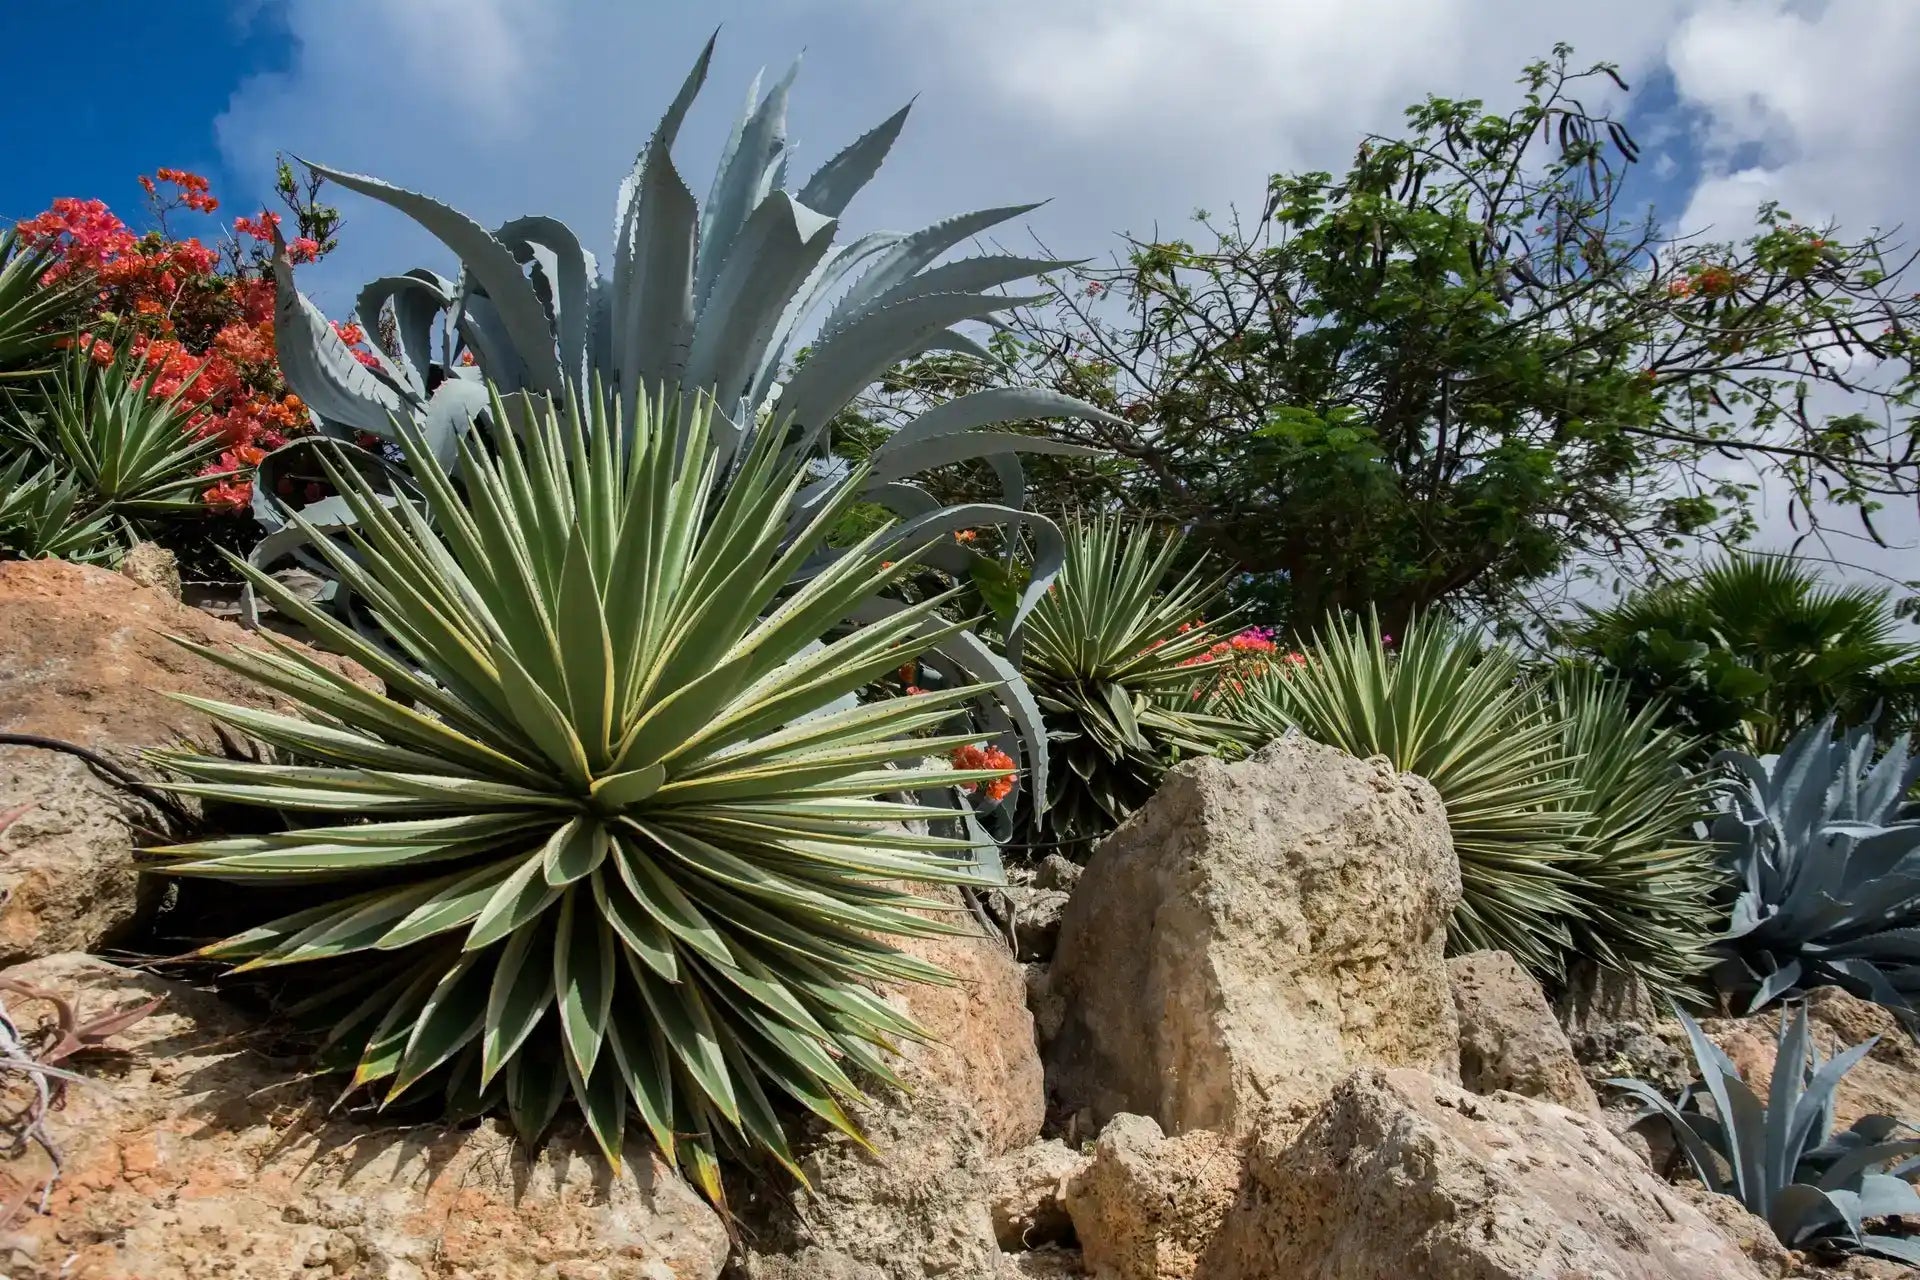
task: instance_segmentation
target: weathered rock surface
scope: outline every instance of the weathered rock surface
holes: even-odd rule
[[[888,993],[934,1038],[931,1044],[906,1046],[897,1068],[911,1095],[883,1094],[861,1118],[874,1154],[838,1135],[827,1136],[801,1161],[814,1190],[781,1195],[743,1210],[756,1249],[743,1260],[743,1273],[755,1280],[813,1280],[814,1276],[866,1280],[919,1280],[923,1276],[992,1277],[1016,1275],[999,1247],[990,1206],[995,1159],[1036,1140],[1044,1117],[1044,1091],[1021,971],[1000,940],[982,935],[900,940],[900,946],[954,974],[956,986],[899,988]]]
[[[1843,1078],[1835,1095],[1835,1127],[1842,1130],[1864,1115],[1887,1114],[1920,1125],[1920,1051],[1892,1014],[1879,1005],[1858,998],[1837,987],[1822,987],[1810,992],[1805,1003],[1812,1040],[1824,1058],[1877,1036],[1873,1050]],[[1783,1008],[1777,1007],[1737,1020],[1714,1019],[1703,1023],[1703,1029],[1732,1059],[1746,1081],[1764,1098],[1770,1085]],[[1662,1029],[1678,1039],[1683,1034],[1676,1023]]]
[[[995,1235],[1003,1252],[1015,1253],[1072,1240],[1074,1228],[1065,1201],[1069,1182],[1088,1165],[1089,1157],[1071,1149],[1058,1140],[1048,1140],[1011,1152],[995,1161],[988,1174],[992,1188],[989,1203]]]
[[[65,1158],[46,1216],[30,1216],[11,1230],[12,1280],[319,1280],[323,1277],[378,1277],[382,1280],[551,1280],[714,1280],[725,1263],[730,1240],[719,1216],[638,1143],[629,1147],[624,1172],[613,1175],[585,1139],[560,1136],[531,1161],[494,1121],[467,1129],[379,1127],[324,1116],[330,1093],[295,1082],[295,1063],[272,1061],[248,1040],[249,1024],[208,993],[83,956],[56,956],[12,968],[6,975],[77,1000],[85,1018],[165,995],[161,1009],[112,1039],[117,1054],[95,1056],[50,1123]],[[43,1159],[28,1156],[5,1168],[14,1183],[36,1184],[48,1170]],[[26,1026],[36,1007],[9,994],[9,1010]]]
[[[167,640],[169,634],[209,645],[260,644],[259,638],[108,570],[47,560],[0,564],[0,732],[55,738],[87,747],[139,773],[141,751],[189,740],[218,749],[209,720],[166,695],[183,693],[258,707],[276,705],[272,695]],[[141,881],[132,854],[136,825],[158,826],[157,816],[146,805],[100,779],[81,759],[39,747],[0,747],[0,813],[22,804],[30,806],[0,840],[0,963],[75,950],[96,950],[116,939],[148,904],[157,886]],[[373,677],[341,659],[326,659],[370,682]]]
[[[139,541],[129,548],[118,567],[120,573],[138,585],[152,589],[175,600],[182,599],[182,582],[177,558],[171,550],[157,543]]]
[[[1447,921],[1460,896],[1459,870],[1439,797],[1425,781],[1305,740],[1282,740],[1235,765],[1204,758],[1176,766],[1159,792],[1100,846],[1068,904],[1047,989],[1064,1002],[1064,1024],[1048,1048],[1049,1084],[1067,1110],[1089,1107],[1100,1122],[1122,1112],[1151,1115],[1171,1134],[1204,1128],[1244,1134],[1268,1108],[1311,1107],[1357,1064],[1415,1066],[1457,1079],[1459,1034],[1443,954]]]
[[[1575,1110],[1596,1110],[1599,1104],[1538,984],[1507,951],[1482,951],[1449,959],[1448,966],[1460,1029],[1460,1080],[1469,1091],[1485,1094],[1503,1090],[1555,1102]]]
[[[1208,1280],[1383,1280],[1387,1277],[1459,1280],[1759,1280],[1762,1274],[1732,1241],[1607,1132],[1599,1118],[1515,1095],[1481,1098],[1414,1070],[1356,1071],[1296,1138],[1275,1130],[1254,1141],[1241,1194],[1201,1265]]]
[[[1087,1272],[1098,1280],[1209,1280],[1213,1273],[1202,1266],[1203,1257],[1235,1199],[1241,1178],[1242,1156],[1234,1141],[1214,1131],[1198,1130],[1168,1138],[1150,1117],[1123,1114],[1112,1119],[1095,1143],[1091,1162],[1068,1183],[1067,1202]]]

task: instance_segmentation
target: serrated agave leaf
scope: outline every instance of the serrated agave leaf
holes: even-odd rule
[[[396,1073],[382,1105],[390,1104],[424,1076],[447,1061],[482,1031],[491,967],[479,956],[465,955],[448,970],[420,1009]]]
[[[752,215],[757,198],[763,193],[763,177],[784,148],[785,116],[788,96],[799,66],[798,59],[756,106],[749,97],[749,110],[736,129],[717,171],[700,223],[698,256],[694,284],[694,296],[704,304],[734,248],[734,242]]]
[[[382,333],[382,317],[390,306],[399,353],[391,356],[380,341],[369,341],[368,348],[391,377],[403,386],[415,400],[425,400],[431,363],[431,331],[434,320],[452,304],[452,298],[429,273],[379,277],[363,287],[356,299],[355,318],[362,330],[371,337]]]
[[[985,426],[1036,419],[1071,417],[1125,427],[1129,423],[1075,398],[1046,389],[1017,387],[993,389],[964,395],[933,408],[906,423],[886,438],[876,451],[876,463],[921,442],[959,434]],[[920,469],[917,465],[900,474],[910,474]],[[877,465],[875,472],[892,469]]]
[[[783,192],[775,192],[757,207],[733,241],[727,261],[712,284],[696,328],[682,378],[683,386],[714,391],[723,400],[743,393],[788,304],[826,253],[837,225],[832,218],[808,210]]]
[[[912,107],[910,102],[832,158],[809,179],[798,195],[800,203],[824,215],[837,218],[877,172],[904,126]]]
[[[919,271],[965,239],[1041,206],[1036,203],[983,210],[946,219],[904,237],[833,306],[822,326],[823,341],[882,305],[888,293],[911,279]]]
[[[392,415],[412,412],[410,401],[359,363],[320,311],[294,287],[290,260],[275,226],[273,266],[276,282],[275,350],[284,377],[309,407],[325,418],[362,430],[385,433]]]
[[[512,252],[476,222],[439,201],[368,176],[354,174],[307,162],[311,170],[343,187],[375,199],[405,213],[453,251],[497,311],[517,357],[524,363],[532,386],[555,395],[563,389],[561,371],[544,312]]]
[[[597,273],[593,255],[584,250],[575,234],[563,223],[549,216],[523,216],[500,226],[494,236],[518,257],[537,246],[552,254],[558,267],[553,311],[562,375],[578,393],[587,387],[589,330],[588,285]]]

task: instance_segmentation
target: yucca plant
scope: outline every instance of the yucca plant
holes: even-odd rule
[[[1626,689],[1592,671],[1574,668],[1557,673],[1541,687],[1544,713],[1558,726],[1562,777],[1574,788],[1565,803],[1575,820],[1575,859],[1568,864],[1580,910],[1572,919],[1573,953],[1601,966],[1638,975],[1653,992],[1678,994],[1692,987],[1709,964],[1708,949],[1719,926],[1713,898],[1724,881],[1712,845],[1693,833],[1712,811],[1707,779],[1688,764],[1698,744],[1662,726],[1662,710],[1657,704],[1632,711]]]
[[[1561,728],[1544,710],[1513,657],[1433,618],[1419,620],[1390,650],[1376,620],[1365,625],[1335,617],[1306,651],[1304,665],[1277,667],[1226,704],[1269,738],[1296,727],[1303,735],[1360,757],[1385,756],[1397,769],[1426,778],[1441,795],[1461,867],[1464,895],[1450,926],[1453,950],[1506,949],[1538,976],[1557,980],[1573,942],[1572,922],[1580,913],[1577,875],[1588,818],[1575,808],[1580,786],[1571,776]]]
[[[80,294],[70,283],[43,283],[43,278],[54,261],[50,255],[22,247],[15,230],[0,231],[0,382],[30,378],[44,372],[68,313],[75,306]]]
[[[1920,1130],[1889,1115],[1868,1115],[1840,1134],[1833,1133],[1837,1090],[1844,1076],[1872,1050],[1875,1039],[1846,1049],[1825,1061],[1810,1036],[1804,1007],[1782,1018],[1767,1098],[1758,1096],[1729,1058],[1683,1011],[1674,1010],[1688,1034],[1700,1079],[1671,1102],[1656,1087],[1635,1079],[1608,1080],[1646,1104],[1642,1119],[1664,1118],[1700,1181],[1715,1193],[1737,1197],[1749,1211],[1766,1220],[1782,1243],[1793,1249],[1828,1249],[1920,1264],[1920,1241],[1866,1229],[1870,1220],[1898,1216],[1920,1216],[1920,1196],[1910,1182],[1920,1169]]]
[[[786,188],[792,155],[784,133],[791,72],[761,98],[757,87],[727,143],[703,208],[683,181],[671,153],[683,118],[706,78],[713,47],[710,41],[617,193],[608,274],[566,225],[547,217],[520,217],[490,231],[442,202],[365,176],[312,165],[331,182],[399,209],[444,243],[462,263],[457,281],[421,269],[376,279],[358,296],[357,317],[368,334],[393,333],[394,350],[373,343],[374,369],[361,366],[314,305],[296,291],[288,255],[277,254],[276,344],[285,378],[318,416],[335,458],[345,457],[357,431],[397,441],[395,422],[407,421],[443,466],[457,462],[457,442],[487,408],[486,381],[509,393],[585,397],[594,380],[610,388],[628,422],[644,398],[667,394],[690,406],[703,393],[715,400],[713,434],[723,464],[767,432],[798,456],[821,458],[830,450],[829,426],[861,391],[900,361],[937,349],[993,358],[962,326],[1033,300],[995,291],[1065,263],[992,254],[938,263],[949,250],[1034,206],[1003,207],[950,218],[912,234],[872,233],[835,245],[842,213],[879,168],[907,119],[905,108],[828,160],[794,192]],[[1081,454],[1082,446],[982,427],[1063,415],[1119,421],[1079,401],[1041,388],[1001,388],[961,396],[908,422],[873,450],[865,495],[931,536],[986,526],[1024,526],[1036,546],[1037,570],[1024,603],[1029,607],[1059,567],[1059,530],[1044,517],[1020,511],[1021,453]],[[299,442],[264,462],[254,511],[271,532],[255,562],[290,554],[324,575],[328,564],[289,523],[273,482],[282,467],[305,463],[316,445]],[[944,508],[909,480],[920,471],[972,460],[989,461],[1003,488],[1003,503]],[[307,511],[307,523],[320,533],[342,537],[354,518],[342,503]],[[795,519],[803,521],[837,482],[825,477],[796,495]],[[950,569],[963,566],[961,547],[931,549],[931,563]],[[353,594],[341,584],[334,607],[350,615]],[[386,464],[362,458],[370,475]]]
[[[8,462],[0,462],[0,558],[36,559],[50,557],[85,563],[112,560],[119,550],[106,515],[88,512],[80,503],[80,491],[72,475],[62,477],[56,467],[21,451]]]
[[[1219,638],[1200,621],[1220,598],[1222,584],[1195,569],[1173,574],[1184,539],[1118,518],[1103,516],[1069,523],[1064,569],[1050,591],[1033,607],[1020,665],[1048,724],[1051,783],[1045,810],[1026,825],[1036,840],[1065,844],[1078,857],[1153,794],[1168,767],[1183,757],[1238,752],[1252,735],[1233,719],[1206,711],[1193,698],[1200,678],[1195,667]]]
[[[384,501],[359,474],[337,467],[330,476],[358,520],[351,547],[315,543],[377,614],[399,657],[250,568],[255,588],[388,683],[385,697],[269,635],[267,652],[196,650],[286,696],[298,715],[182,699],[282,756],[261,762],[175,750],[158,756],[188,794],[318,816],[313,826],[160,849],[170,873],[301,889],[302,908],[205,949],[249,972],[355,956],[323,1053],[386,1102],[441,1089],[464,1111],[502,1101],[522,1135],[539,1135],[571,1095],[608,1158],[617,1163],[630,1115],[718,1201],[718,1151],[758,1147],[793,1169],[779,1106],[793,1103],[850,1132],[863,1080],[895,1081],[884,1051],[919,1031],[867,984],[942,980],[941,972],[889,945],[888,936],[959,932],[915,886],[979,882],[962,787],[996,775],[947,767],[941,753],[980,738],[965,712],[999,691],[965,683],[923,697],[858,700],[881,677],[963,630],[938,614],[943,600],[875,611],[884,591],[914,566],[887,529],[829,562],[816,559],[828,531],[859,494],[861,476],[846,476],[797,531],[788,512],[809,471],[765,434],[723,469],[709,411],[641,401],[630,424],[608,396],[554,411],[548,401],[492,402],[486,428],[459,442],[457,481],[406,419],[399,426],[422,496]]]
[[[1830,719],[1803,730],[1775,757],[1722,752],[1737,778],[1726,789],[1725,808],[1711,828],[1731,867],[1737,894],[1714,977],[1721,989],[1753,1011],[1788,993],[1824,984],[1837,985],[1893,1010],[1911,1030],[1920,1025],[1920,822],[1910,800],[1920,769],[1903,735],[1878,757],[1870,728],[1839,731]]]

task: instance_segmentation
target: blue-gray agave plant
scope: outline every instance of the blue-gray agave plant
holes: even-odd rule
[[[1066,263],[996,254],[935,263],[953,247],[1036,206],[1001,207],[951,218],[911,234],[875,232],[836,244],[841,213],[879,168],[906,120],[904,108],[833,157],[795,191],[789,191],[785,115],[792,71],[761,98],[756,87],[727,144],[703,208],[697,203],[670,154],[681,122],[705,78],[714,45],[710,41],[618,191],[608,274],[570,228],[550,217],[518,217],[490,231],[438,200],[370,178],[313,164],[315,173],[406,213],[450,248],[462,263],[457,280],[423,269],[375,279],[357,297],[356,318],[369,335],[390,331],[395,351],[371,341],[376,366],[362,366],[313,304],[294,289],[290,261],[278,254],[277,352],[286,378],[335,439],[365,432],[393,443],[396,418],[408,418],[444,465],[457,462],[457,443],[487,407],[487,382],[502,392],[588,399],[596,379],[613,392],[626,422],[644,397],[711,395],[723,464],[742,453],[760,431],[778,431],[801,456],[825,453],[829,425],[853,398],[895,363],[933,350],[955,350],[991,359],[983,345],[957,327],[1035,300],[994,291]],[[1045,390],[1007,387],[961,396],[902,426],[873,456],[868,496],[908,520],[907,539],[999,522],[1027,525],[1040,545],[1041,567],[1024,600],[1037,600],[1061,561],[1061,538],[1051,522],[1020,511],[1023,483],[1018,453],[1084,454],[1083,446],[981,427],[1053,416],[1107,417],[1083,402]],[[908,478],[928,468],[982,459],[999,473],[1002,503],[943,510]],[[274,531],[289,523],[270,483],[256,486],[256,514]],[[799,497],[796,524],[823,501],[832,483],[826,479]],[[336,503],[306,516],[320,530],[350,515]],[[300,533],[268,539],[264,558],[297,551]]]
[[[1920,1216],[1920,1197],[1910,1180],[1920,1169],[1920,1142],[1911,1126],[1885,1114],[1864,1116],[1844,1132],[1834,1134],[1835,1096],[1841,1079],[1872,1050],[1875,1039],[1853,1046],[1825,1062],[1810,1038],[1804,1007],[1782,1018],[1768,1095],[1764,1102],[1745,1081],[1729,1057],[1686,1015],[1676,1010],[1690,1040],[1700,1078],[1671,1102],[1650,1084],[1629,1078],[1608,1081],[1647,1104],[1642,1118],[1664,1117],[1697,1176],[1713,1192],[1738,1197],[1751,1212],[1766,1219],[1782,1243],[1799,1250],[1820,1247],[1874,1254],[1906,1262],[1920,1262],[1920,1241],[1867,1230],[1867,1221],[1898,1215]]]
[[[1920,771],[1903,735],[1878,760],[1869,728],[1835,733],[1831,719],[1799,732],[1778,756],[1757,758],[1740,752],[1722,753],[1740,776],[1711,832],[1726,849],[1738,888],[1730,930],[1719,946],[1723,957],[1714,974],[1718,985],[1755,1010],[1791,991],[1832,983],[1888,1007],[1912,1029],[1920,1017],[1913,1000],[1920,991],[1920,816],[1902,812]]]

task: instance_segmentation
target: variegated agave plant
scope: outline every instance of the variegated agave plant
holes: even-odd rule
[[[613,390],[626,422],[649,395],[710,396],[720,407],[713,426],[723,467],[770,431],[795,455],[820,461],[835,417],[883,372],[904,359],[940,348],[992,359],[959,325],[986,320],[1031,299],[993,291],[1065,263],[993,254],[934,264],[953,247],[1035,206],[1002,207],[954,217],[912,234],[874,232],[836,245],[840,215],[876,172],[906,120],[905,108],[833,157],[795,191],[789,191],[785,114],[792,72],[759,98],[757,86],[726,147],[703,208],[697,203],[670,154],[681,122],[708,73],[710,41],[619,190],[613,221],[613,259],[607,275],[572,230],[551,217],[519,217],[491,231],[437,200],[378,180],[314,165],[315,173],[408,214],[459,256],[457,280],[420,269],[375,280],[359,294],[355,316],[369,335],[391,332],[394,351],[371,341],[377,366],[362,366],[313,304],[294,290],[288,257],[278,254],[277,347],[282,370],[344,455],[355,432],[397,441],[395,421],[408,420],[441,463],[456,462],[458,441],[487,407],[487,382],[505,393],[585,397],[595,378]],[[1052,522],[1022,510],[1021,452],[1083,453],[1081,446],[981,427],[1054,416],[1107,417],[1089,405],[1046,390],[1008,388],[963,395],[906,424],[874,453],[865,496],[914,521],[914,534],[928,537],[991,524],[1026,525],[1038,548],[1038,571],[1024,601],[1030,606],[1060,566],[1061,538]],[[292,555],[331,576],[274,492],[273,477],[314,447],[297,443],[286,458],[269,458],[255,492],[255,513],[270,530],[255,563]],[[971,460],[989,462],[1000,478],[1002,502],[944,509],[909,479],[926,469]],[[324,501],[304,513],[321,533],[342,529],[354,519],[344,502]],[[804,519],[833,486],[826,478],[796,495],[796,519]],[[343,616],[355,615],[350,590],[333,601]],[[369,475],[390,469],[364,455],[356,461]],[[930,553],[963,567],[957,546]]]
[[[883,593],[912,568],[896,527],[825,563],[816,553],[861,490],[861,474],[846,475],[797,531],[788,514],[809,473],[764,432],[723,468],[706,409],[657,415],[643,397],[627,430],[606,396],[559,411],[545,401],[492,402],[483,427],[457,443],[458,482],[407,418],[397,427],[423,494],[383,505],[362,477],[336,468],[333,477],[358,522],[351,544],[320,538],[316,550],[371,605],[401,658],[249,568],[260,591],[387,682],[386,697],[295,647],[201,653],[291,698],[299,715],[185,700],[280,753],[275,760],[163,752],[186,793],[313,817],[273,834],[214,839],[158,851],[173,874],[300,890],[299,909],[205,950],[250,970],[351,960],[352,968],[316,975],[331,1034],[321,1056],[387,1101],[443,1090],[459,1113],[504,1105],[523,1135],[538,1136],[570,1093],[616,1165],[630,1115],[717,1201],[719,1149],[763,1148],[792,1169],[777,1099],[853,1131],[846,1109],[866,1079],[894,1080],[883,1051],[918,1031],[869,984],[942,979],[938,970],[889,944],[887,937],[955,931],[917,887],[977,881],[979,833],[959,797],[994,772],[949,768],[942,753],[978,738],[963,711],[996,696],[997,667],[923,697],[858,700],[879,677],[964,635],[933,600],[897,607]]]

